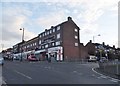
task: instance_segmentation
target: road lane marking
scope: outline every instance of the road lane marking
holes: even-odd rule
[[[102,78],[106,79],[108,77],[104,76],[97,77],[99,80],[101,78],[102,80]]]
[[[6,83],[7,85],[6,80],[3,76],[2,78],[2,84],[5,84],[3,85],[7,86]]]
[[[73,71],[73,73],[75,73],[79,75],[81,75],[83,74],[76,71]]]
[[[114,82],[118,82],[118,80],[114,79],[110,80],[110,81]]]
[[[96,77],[99,79],[101,79],[101,77]]]
[[[29,79],[33,79],[32,78],[22,73],[15,70],[14,69],[15,72]]]
[[[105,76],[101,76],[101,78],[108,78]]]
[[[76,73],[78,71],[73,71],[73,73]]]
[[[49,67],[45,66],[44,68],[49,69],[51,69],[51,67],[47,66]]]

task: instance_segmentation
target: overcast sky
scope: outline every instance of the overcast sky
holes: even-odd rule
[[[3,44],[4,44],[4,49],[11,47],[17,43],[18,43],[21,41],[22,31],[18,30],[21,28],[25,28],[25,40],[28,40],[36,36],[40,33],[44,31],[44,29],[48,29],[52,26],[54,26],[63,22],[66,21],[68,16],[71,16],[73,20],[80,28],[80,41],[85,44],[90,40],[93,40],[93,36],[95,36],[95,42],[96,42],[100,43],[105,42],[105,44],[108,44],[112,46],[114,45],[118,46],[118,1],[120,0],[59,0],[52,0],[51,2],[47,2],[51,0],[21,0],[17,1],[13,0],[2,0],[2,2],[0,4],[0,27],[1,33],[0,31],[1,38],[0,43]],[[97,36],[99,34],[102,36]],[[1,48],[0,46],[0,50],[1,52]]]

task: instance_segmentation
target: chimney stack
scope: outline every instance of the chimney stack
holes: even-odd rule
[[[105,42],[102,43],[104,47],[105,43]]]
[[[90,43],[92,43],[92,40],[90,40]]]
[[[48,29],[45,29],[45,33],[47,30]]]
[[[68,21],[71,21],[72,19],[72,17],[68,17]]]
[[[51,28],[54,28],[54,26],[51,26]]]
[[[115,48],[115,45],[113,45],[113,48]]]

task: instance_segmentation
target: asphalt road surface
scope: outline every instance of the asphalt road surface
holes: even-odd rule
[[[3,79],[7,84],[118,84],[118,81],[102,75],[100,75],[94,72],[94,71],[91,69],[96,67],[99,65],[96,63],[87,63],[81,64],[83,63],[65,62],[55,62],[51,63],[45,62],[29,62],[9,61],[5,61],[5,63],[2,69],[2,73]]]

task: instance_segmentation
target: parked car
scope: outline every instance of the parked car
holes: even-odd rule
[[[107,62],[109,60],[105,57],[101,57],[100,60],[100,62]]]
[[[15,56],[14,55],[13,60],[20,60],[20,57]]]
[[[2,57],[0,57],[0,65],[2,65],[3,67],[4,63],[4,58]]]
[[[97,61],[97,57],[95,56],[91,56],[93,55],[89,56],[88,62],[96,62]]]
[[[30,54],[32,55],[28,56],[28,61],[38,61],[38,60],[34,54]]]

